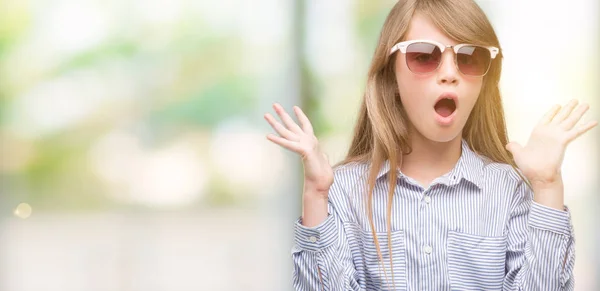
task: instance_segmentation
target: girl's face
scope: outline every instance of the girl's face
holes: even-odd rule
[[[426,75],[419,75],[411,72],[406,63],[406,55],[397,50],[396,54],[395,73],[401,100],[411,124],[409,125],[413,134],[417,134],[436,142],[447,142],[462,136],[462,130],[476,102],[482,86],[482,77],[465,76],[456,69],[454,51],[450,48],[446,48],[442,55],[441,62],[438,69]],[[436,27],[427,17],[415,13],[411,21],[406,40],[433,40],[445,45],[453,45],[457,44]],[[442,100],[450,98],[455,100]]]

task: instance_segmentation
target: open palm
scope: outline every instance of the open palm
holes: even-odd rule
[[[289,150],[297,153],[301,156],[304,167],[305,187],[310,187],[319,192],[327,193],[333,181],[333,171],[325,154],[320,151],[318,140],[314,134],[312,126],[309,120],[299,107],[294,106],[295,113],[299,120],[300,126],[295,122],[279,104],[274,104],[273,108],[279,116],[283,123],[283,125],[276,120],[271,114],[267,113],[264,117],[272,127],[280,136],[270,134],[266,136],[269,140]]]
[[[582,104],[578,106],[578,100],[572,100],[563,107],[556,105],[548,112],[544,116],[535,127],[527,143],[524,147],[514,142],[509,143],[506,147],[513,155],[516,164],[528,180],[532,183],[552,183],[556,179],[560,177],[560,170],[566,148],[569,143],[597,125],[597,121],[591,121],[577,125],[582,116],[589,108],[588,104]]]

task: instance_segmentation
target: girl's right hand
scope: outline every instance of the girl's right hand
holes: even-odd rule
[[[271,126],[280,135],[268,134],[266,138],[274,143],[299,154],[302,159],[304,170],[304,191],[305,195],[316,195],[322,198],[327,198],[329,189],[333,182],[333,170],[329,163],[326,155],[320,151],[318,141],[313,132],[312,126],[309,120],[299,107],[295,106],[293,108],[301,126],[297,125],[294,121],[279,104],[274,104],[273,108],[280,118],[284,125],[280,124],[269,112],[263,116]]]

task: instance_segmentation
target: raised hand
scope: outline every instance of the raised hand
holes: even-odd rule
[[[299,107],[294,106],[293,109],[299,121],[300,126],[295,122],[279,104],[274,104],[273,107],[283,123],[278,122],[269,112],[263,116],[279,136],[272,134],[267,134],[267,139],[291,151],[298,153],[302,159],[304,170],[304,185],[305,189],[304,193],[315,193],[322,196],[327,197],[329,189],[333,182],[333,171],[331,166],[328,161],[327,156],[320,151],[318,140],[314,135],[312,126],[309,120]]]
[[[538,185],[542,186],[547,185],[551,185],[561,179],[560,170],[566,148],[569,143],[594,127],[599,123],[596,120],[577,125],[584,114],[590,107],[586,104],[582,104],[578,106],[578,100],[572,100],[563,107],[556,105],[547,112],[535,127],[525,147],[513,142],[506,145],[506,149],[512,153],[516,164],[533,186]]]

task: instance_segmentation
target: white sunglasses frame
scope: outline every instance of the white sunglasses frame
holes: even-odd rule
[[[457,52],[458,54],[459,49],[465,46],[472,46],[484,48],[489,50],[491,60],[495,59],[498,54],[500,50],[496,47],[492,46],[486,46],[469,44],[445,45],[435,41],[431,40],[409,40],[407,41],[399,42],[392,47],[389,53],[390,56],[398,50],[404,54],[406,54],[406,50],[409,45],[416,43],[428,43],[437,46],[440,50],[442,55],[447,48],[452,48],[454,52],[456,58]],[[486,71],[482,76],[484,76],[489,70],[489,65]],[[463,74],[458,68],[457,66],[457,70]],[[458,66],[455,61],[455,65]],[[439,64],[437,69],[439,68]]]

